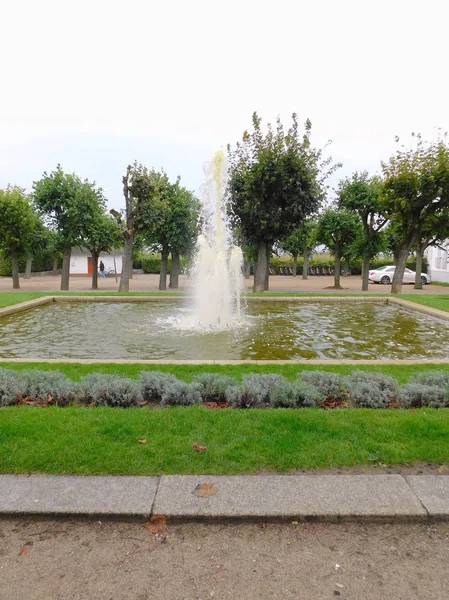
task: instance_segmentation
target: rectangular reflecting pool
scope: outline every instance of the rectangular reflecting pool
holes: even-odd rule
[[[193,331],[184,325],[189,320],[189,309],[175,302],[59,302],[0,318],[0,356],[5,358],[100,359],[232,360],[353,359],[424,359],[449,357],[449,327],[447,322],[385,303],[357,302],[250,302],[240,323],[235,329],[220,332]]]

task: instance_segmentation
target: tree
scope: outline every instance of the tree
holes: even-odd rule
[[[160,219],[161,212],[159,204],[159,187],[158,174],[154,170],[150,170],[135,161],[132,165],[128,165],[126,172],[122,179],[125,202],[125,222],[118,211],[110,211],[116,218],[124,236],[124,252],[119,289],[120,293],[129,291],[129,280],[132,276],[134,239],[136,234],[141,232],[145,238],[146,227],[154,227],[155,221]],[[145,203],[145,209],[142,208]]]
[[[174,289],[178,288],[178,284],[180,256],[190,256],[194,250],[198,234],[198,222],[200,210],[200,203],[190,191],[180,185],[179,180],[173,185],[169,208],[169,229],[170,233],[169,242],[172,258],[172,265],[170,273],[170,280],[169,287]]]
[[[369,283],[369,269],[370,261],[380,252],[381,242],[380,233],[383,227],[387,224],[388,220],[383,211],[382,192],[382,183],[379,177],[369,177],[368,173],[365,171],[360,174],[356,172],[349,178],[342,180],[339,185],[338,194],[338,206],[356,212],[360,219],[363,229],[363,237],[359,247],[362,258],[362,290],[367,292]]]
[[[0,190],[0,246],[7,251],[11,257],[12,263],[12,269],[13,289],[20,289],[19,276],[19,258],[23,256],[30,250],[33,240],[33,234],[36,227],[38,219],[23,188],[15,186],[9,186],[4,190]]]
[[[341,257],[344,250],[354,242],[357,236],[360,225],[357,216],[352,212],[346,209],[337,209],[330,207],[321,214],[318,221],[317,232],[317,241],[326,245],[335,257],[334,282],[334,287],[340,290]]]
[[[332,159],[321,161],[322,151],[312,147],[310,142],[311,122],[306,120],[304,134],[300,135],[296,113],[292,115],[292,124],[286,135],[278,117],[276,130],[268,123],[266,135],[262,131],[262,122],[260,117],[253,113],[253,133],[244,132],[242,142],[237,143],[235,149],[228,148],[230,166],[228,191],[230,196],[230,213],[233,224],[238,225],[245,240],[257,246],[257,260],[254,278],[254,291],[259,292],[267,290],[269,261],[273,244],[282,238],[286,237],[309,215],[316,211],[325,195],[324,180],[335,168],[328,168]]]
[[[290,253],[293,258],[293,276],[297,276],[297,259],[299,254],[303,254],[303,273],[302,278],[307,280],[309,256],[315,245],[316,235],[316,222],[312,219],[307,219],[285,239],[280,241],[280,245],[283,250]]]
[[[388,163],[382,163],[386,207],[385,214],[397,223],[397,236],[394,254],[396,267],[392,284],[392,293],[400,293],[402,289],[402,280],[408,255],[413,246],[417,245],[434,218],[444,214],[449,206],[449,149],[446,135],[441,136],[434,142],[424,142],[420,135],[411,135],[417,141],[415,149],[406,149],[402,146],[390,159]]]
[[[170,287],[178,288],[179,262],[181,254],[191,254],[195,244],[197,235],[197,225],[200,207],[199,202],[190,191],[180,185],[179,177],[174,184],[170,182],[168,177],[163,171],[159,172],[153,170],[146,173],[147,181],[147,196],[141,202],[139,215],[136,222],[137,230],[144,235],[145,240],[148,245],[157,246],[161,251],[161,267],[159,285],[159,290],[165,290],[168,267],[168,255],[172,253],[172,267],[170,277]]]
[[[115,219],[111,216],[102,213],[92,220],[89,227],[85,233],[84,244],[88,249],[92,256],[93,267],[92,276],[92,289],[98,289],[98,261],[101,252],[109,252],[120,245],[122,241],[122,236],[118,225]]]
[[[46,215],[51,226],[58,231],[63,240],[63,261],[61,283],[61,290],[69,290],[70,259],[72,247],[80,245],[93,220],[98,216],[100,209],[104,209],[105,201],[101,188],[96,188],[94,183],[90,183],[86,180],[82,181],[76,174],[65,174],[59,164],[56,169],[49,176],[45,171],[41,180],[33,183],[34,194],[34,202],[38,209]]]

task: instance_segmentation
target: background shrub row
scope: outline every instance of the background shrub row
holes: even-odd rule
[[[317,371],[302,371],[293,382],[278,374],[251,374],[244,376],[242,382],[225,375],[204,373],[194,377],[190,383],[177,379],[174,375],[155,371],[142,372],[138,380],[108,374],[92,373],[75,382],[58,371],[18,371],[0,368],[0,407],[27,404],[66,406],[72,404],[93,406],[132,407],[175,405],[189,406],[205,402],[223,403],[235,408],[300,407],[323,406],[346,406],[376,408],[399,407],[449,407],[449,373],[437,371],[418,375],[405,385],[399,386],[394,378],[380,374],[364,371],[356,371],[345,377],[332,373]]]
[[[134,268],[141,269],[146,273],[151,273],[156,274],[160,273],[161,262],[161,258],[160,254],[154,253],[140,253],[134,259]],[[316,255],[309,261],[309,267],[315,269],[333,269],[335,265],[334,257],[328,254]],[[273,255],[270,260],[270,266],[275,274],[282,274],[283,269],[293,267],[293,258],[288,256],[277,257]],[[376,257],[371,261],[370,268],[375,269],[385,266],[394,264],[394,258],[388,257]],[[360,274],[362,263],[361,259],[349,261],[350,270],[352,275]],[[302,276],[303,268],[303,259],[301,255],[297,261],[297,274]],[[407,267],[414,271],[416,267],[416,261],[414,257],[410,257],[407,261]],[[180,266],[181,271],[185,271],[188,265],[188,261],[186,257],[181,257]],[[424,258],[422,271],[427,273],[427,262]],[[171,257],[168,260],[168,269],[170,272],[171,266]]]

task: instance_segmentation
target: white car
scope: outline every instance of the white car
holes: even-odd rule
[[[381,268],[369,271],[369,280],[375,283],[388,284],[392,282],[395,271],[395,266],[386,266]],[[411,271],[410,269],[406,268],[404,272],[403,279],[402,283],[405,284],[409,283],[414,285],[415,281],[415,272]],[[424,273],[421,276],[421,281],[423,285],[427,284],[429,281],[429,276]]]

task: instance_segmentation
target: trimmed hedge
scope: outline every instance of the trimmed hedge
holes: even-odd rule
[[[49,255],[45,256],[33,257],[32,266],[32,272],[52,271],[53,265],[53,257]],[[12,265],[11,258],[0,252],[0,276],[7,277],[12,277]],[[24,258],[19,260],[19,272],[24,274],[26,265],[26,259]]]
[[[16,371],[0,368],[0,407],[16,405],[63,406],[74,404],[89,406],[108,406],[124,408],[179,405],[186,406],[203,403],[217,407],[251,408],[302,407],[310,406],[331,408],[342,407],[361,407],[376,408],[399,407],[403,408],[429,406],[434,408],[449,407],[449,386],[446,373],[434,372],[431,380],[427,382],[412,381],[400,387],[394,378],[377,373],[357,371],[346,377],[342,377],[337,374],[318,371],[304,371],[292,382],[278,374],[247,374],[240,384],[233,378],[217,374],[200,374],[189,384],[168,373],[156,372],[142,372],[138,381],[115,375],[92,373],[75,382],[59,371]]]
[[[156,253],[152,254],[142,254],[135,258],[133,262],[133,267],[136,269],[141,269],[147,274],[159,274],[161,269],[161,255]],[[187,258],[180,256],[180,272],[184,272],[187,268],[188,262]],[[168,261],[168,272],[170,272],[172,263],[171,256],[169,256]]]
[[[321,259],[321,255],[315,255],[309,262],[309,269],[316,269],[333,270],[335,266],[335,260],[330,254],[323,254]],[[282,270],[286,268],[293,269],[293,258],[288,256],[279,257],[273,256],[270,260],[270,267],[276,275],[283,274]],[[393,257],[377,257],[370,262],[370,269],[377,269],[389,265],[393,265],[394,261]],[[354,275],[361,275],[362,259],[350,261],[349,265],[351,274]],[[416,268],[416,259],[410,256],[405,265],[414,272]],[[297,261],[297,275],[302,275],[303,271],[303,259],[301,255]],[[423,258],[422,273],[427,273],[427,259]],[[343,261],[341,266],[344,266]]]

